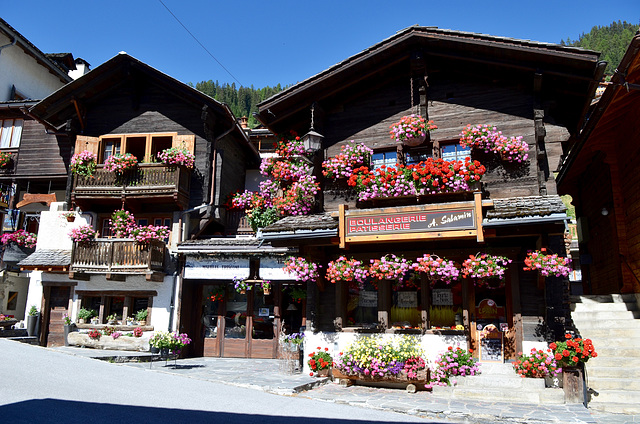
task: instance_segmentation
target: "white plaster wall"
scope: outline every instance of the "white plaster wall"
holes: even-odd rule
[[[344,352],[350,344],[354,342],[357,338],[364,336],[374,336],[379,337],[383,340],[388,340],[404,336],[400,334],[389,334],[385,333],[379,334],[364,335],[360,333],[346,332],[321,332],[315,333],[311,331],[306,331],[304,345],[304,373],[310,373],[308,365],[309,354],[315,352],[319,346],[322,350],[329,347],[329,352],[335,361],[338,357],[340,352]],[[462,335],[446,335],[426,334],[417,336],[420,340],[420,345],[425,354],[425,359],[428,363],[432,363],[437,359],[438,355],[447,350],[448,346],[467,348],[466,336]]]
[[[95,222],[91,213],[76,214],[76,219],[72,222],[68,222],[64,215],[66,212],[62,211],[62,206],[65,203],[53,203],[49,211],[45,211],[41,212],[37,244],[36,249],[54,249],[71,250],[73,244],[69,234],[72,229]]]
[[[548,345],[546,342],[528,341],[523,341],[523,354],[529,354],[532,349],[547,351],[545,350],[548,349]]]
[[[26,306],[29,282],[29,279],[22,276],[17,276],[6,273],[3,288],[2,286],[3,294],[1,298],[2,302],[0,305],[0,313],[10,315],[14,315],[15,318],[19,320],[23,320],[26,314],[25,311]],[[9,291],[14,292],[18,292],[16,307],[16,309],[8,309]]]
[[[163,282],[146,281],[145,276],[127,276],[126,282],[110,280],[107,280],[104,275],[91,275],[89,282],[78,280],[74,290],[73,305],[70,315],[74,321],[77,319],[77,313],[80,308],[80,300],[75,292],[79,290],[96,292],[114,290],[122,291],[126,286],[126,290],[138,291],[141,290],[153,290],[157,292],[157,296],[153,297],[153,303],[151,311],[151,320],[146,324],[154,326],[154,330],[159,331],[167,331],[169,324],[171,311],[171,298],[173,287],[173,276],[169,275],[165,277]],[[52,274],[47,276],[47,281],[63,281],[67,282],[75,280],[69,280],[68,276],[63,274]]]
[[[28,291],[26,305],[26,314],[33,304],[35,305],[39,312],[41,308],[43,296],[42,275],[44,271],[30,271],[21,273],[29,279]]]
[[[37,63],[35,59],[24,52],[21,47],[15,45],[4,48],[0,52],[0,101],[5,101],[10,100],[10,95],[13,84],[19,92],[31,99],[42,99],[63,86],[65,84],[57,77],[50,73],[48,69]],[[3,34],[0,34],[0,45],[8,44],[11,40]]]

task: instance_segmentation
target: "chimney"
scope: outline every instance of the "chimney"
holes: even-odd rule
[[[244,116],[239,119],[240,120],[240,124],[243,129],[247,129],[248,127],[248,118],[245,116]]]

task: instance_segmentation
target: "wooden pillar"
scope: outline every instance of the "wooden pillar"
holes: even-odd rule
[[[423,330],[427,330],[431,328],[429,312],[429,308],[431,304],[430,298],[431,294],[430,286],[430,282],[425,274],[421,272],[420,276],[421,282],[421,322]]]
[[[335,300],[336,314],[334,324],[336,331],[340,331],[346,326],[347,318],[348,287],[348,283],[342,281],[338,281],[335,285]]]

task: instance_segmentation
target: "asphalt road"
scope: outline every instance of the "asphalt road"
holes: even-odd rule
[[[435,422],[414,416],[288,396],[282,396],[244,388],[170,374],[157,369],[140,369],[87,358],[74,356],[0,338],[0,424],[75,423],[183,423],[286,424],[311,423],[358,424],[364,422],[390,423]]]

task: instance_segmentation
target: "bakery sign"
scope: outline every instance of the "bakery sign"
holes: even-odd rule
[[[482,207],[481,200],[473,202],[458,202],[454,204],[437,204],[365,210],[348,211],[345,207],[340,209],[340,234],[341,244],[378,241],[401,241],[431,238],[468,238],[473,237],[483,242],[482,225]]]

